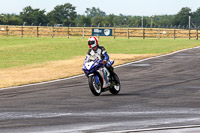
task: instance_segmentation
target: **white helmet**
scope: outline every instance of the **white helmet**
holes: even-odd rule
[[[97,46],[98,46],[98,38],[94,36],[93,36],[89,38],[88,41],[89,48],[93,48]]]

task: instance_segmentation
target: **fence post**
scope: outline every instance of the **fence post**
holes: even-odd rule
[[[176,38],[176,30],[174,28],[174,41]]]
[[[198,40],[198,29],[196,29],[196,40]]]
[[[100,22],[98,25],[98,30],[100,26]],[[99,33],[97,37],[99,40],[100,35],[99,37]]]
[[[8,37],[8,26],[6,26],[6,37]]]
[[[83,39],[85,35],[85,25],[84,23],[83,32]]]
[[[160,41],[160,28],[158,31],[158,38]]]
[[[129,40],[129,27],[127,27],[127,36]]]
[[[191,38],[191,29],[189,29],[189,41]]]
[[[21,34],[21,38],[23,38],[23,27],[22,25]]]
[[[37,39],[39,36],[39,27],[37,25]]]
[[[68,31],[67,36],[69,39],[69,27],[68,25]]]
[[[143,39],[145,39],[145,29],[143,27]]]
[[[69,31],[71,24],[71,22],[68,27],[68,39],[69,37]]]
[[[115,23],[114,25],[114,40],[115,38]]]
[[[54,38],[54,27],[52,27],[52,38]]]

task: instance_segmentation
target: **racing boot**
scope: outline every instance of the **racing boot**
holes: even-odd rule
[[[110,86],[110,84],[109,80],[110,74],[108,74],[109,72],[109,70],[104,69],[103,74],[104,79],[103,80],[103,88],[108,88],[106,87]]]
[[[114,76],[117,74],[114,73],[114,69],[111,65],[107,65],[106,67],[110,73],[110,77],[113,77],[115,83],[118,84],[119,83],[119,79],[115,77],[117,76]]]

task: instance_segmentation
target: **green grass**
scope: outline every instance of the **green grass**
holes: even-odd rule
[[[75,56],[81,56],[86,55],[87,51],[88,51],[87,38],[76,37],[70,38],[34,38],[28,37],[24,38],[14,37],[0,37],[0,68],[7,68],[19,66],[24,66],[30,64],[39,64],[45,62],[52,61],[69,59]],[[101,45],[103,45],[109,53],[113,53],[120,54],[120,53],[127,54],[162,54],[171,52],[182,49],[198,46],[200,46],[200,41],[195,40],[181,39],[174,40],[172,39],[144,39],[146,40],[141,39],[137,39],[117,38],[116,39],[110,38],[105,38],[101,37],[99,40]]]

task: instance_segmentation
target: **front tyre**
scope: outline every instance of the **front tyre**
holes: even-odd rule
[[[91,91],[95,96],[99,96],[100,95],[102,90],[101,85],[101,81],[100,83],[99,76],[97,80],[98,80],[98,85],[96,82],[95,77],[93,74],[91,77],[90,75],[88,79],[89,83],[89,86]]]
[[[115,95],[119,93],[121,88],[120,82],[119,78],[116,73],[113,73],[112,77],[112,81],[115,82],[114,86],[112,88],[111,87],[109,91],[113,94]]]

